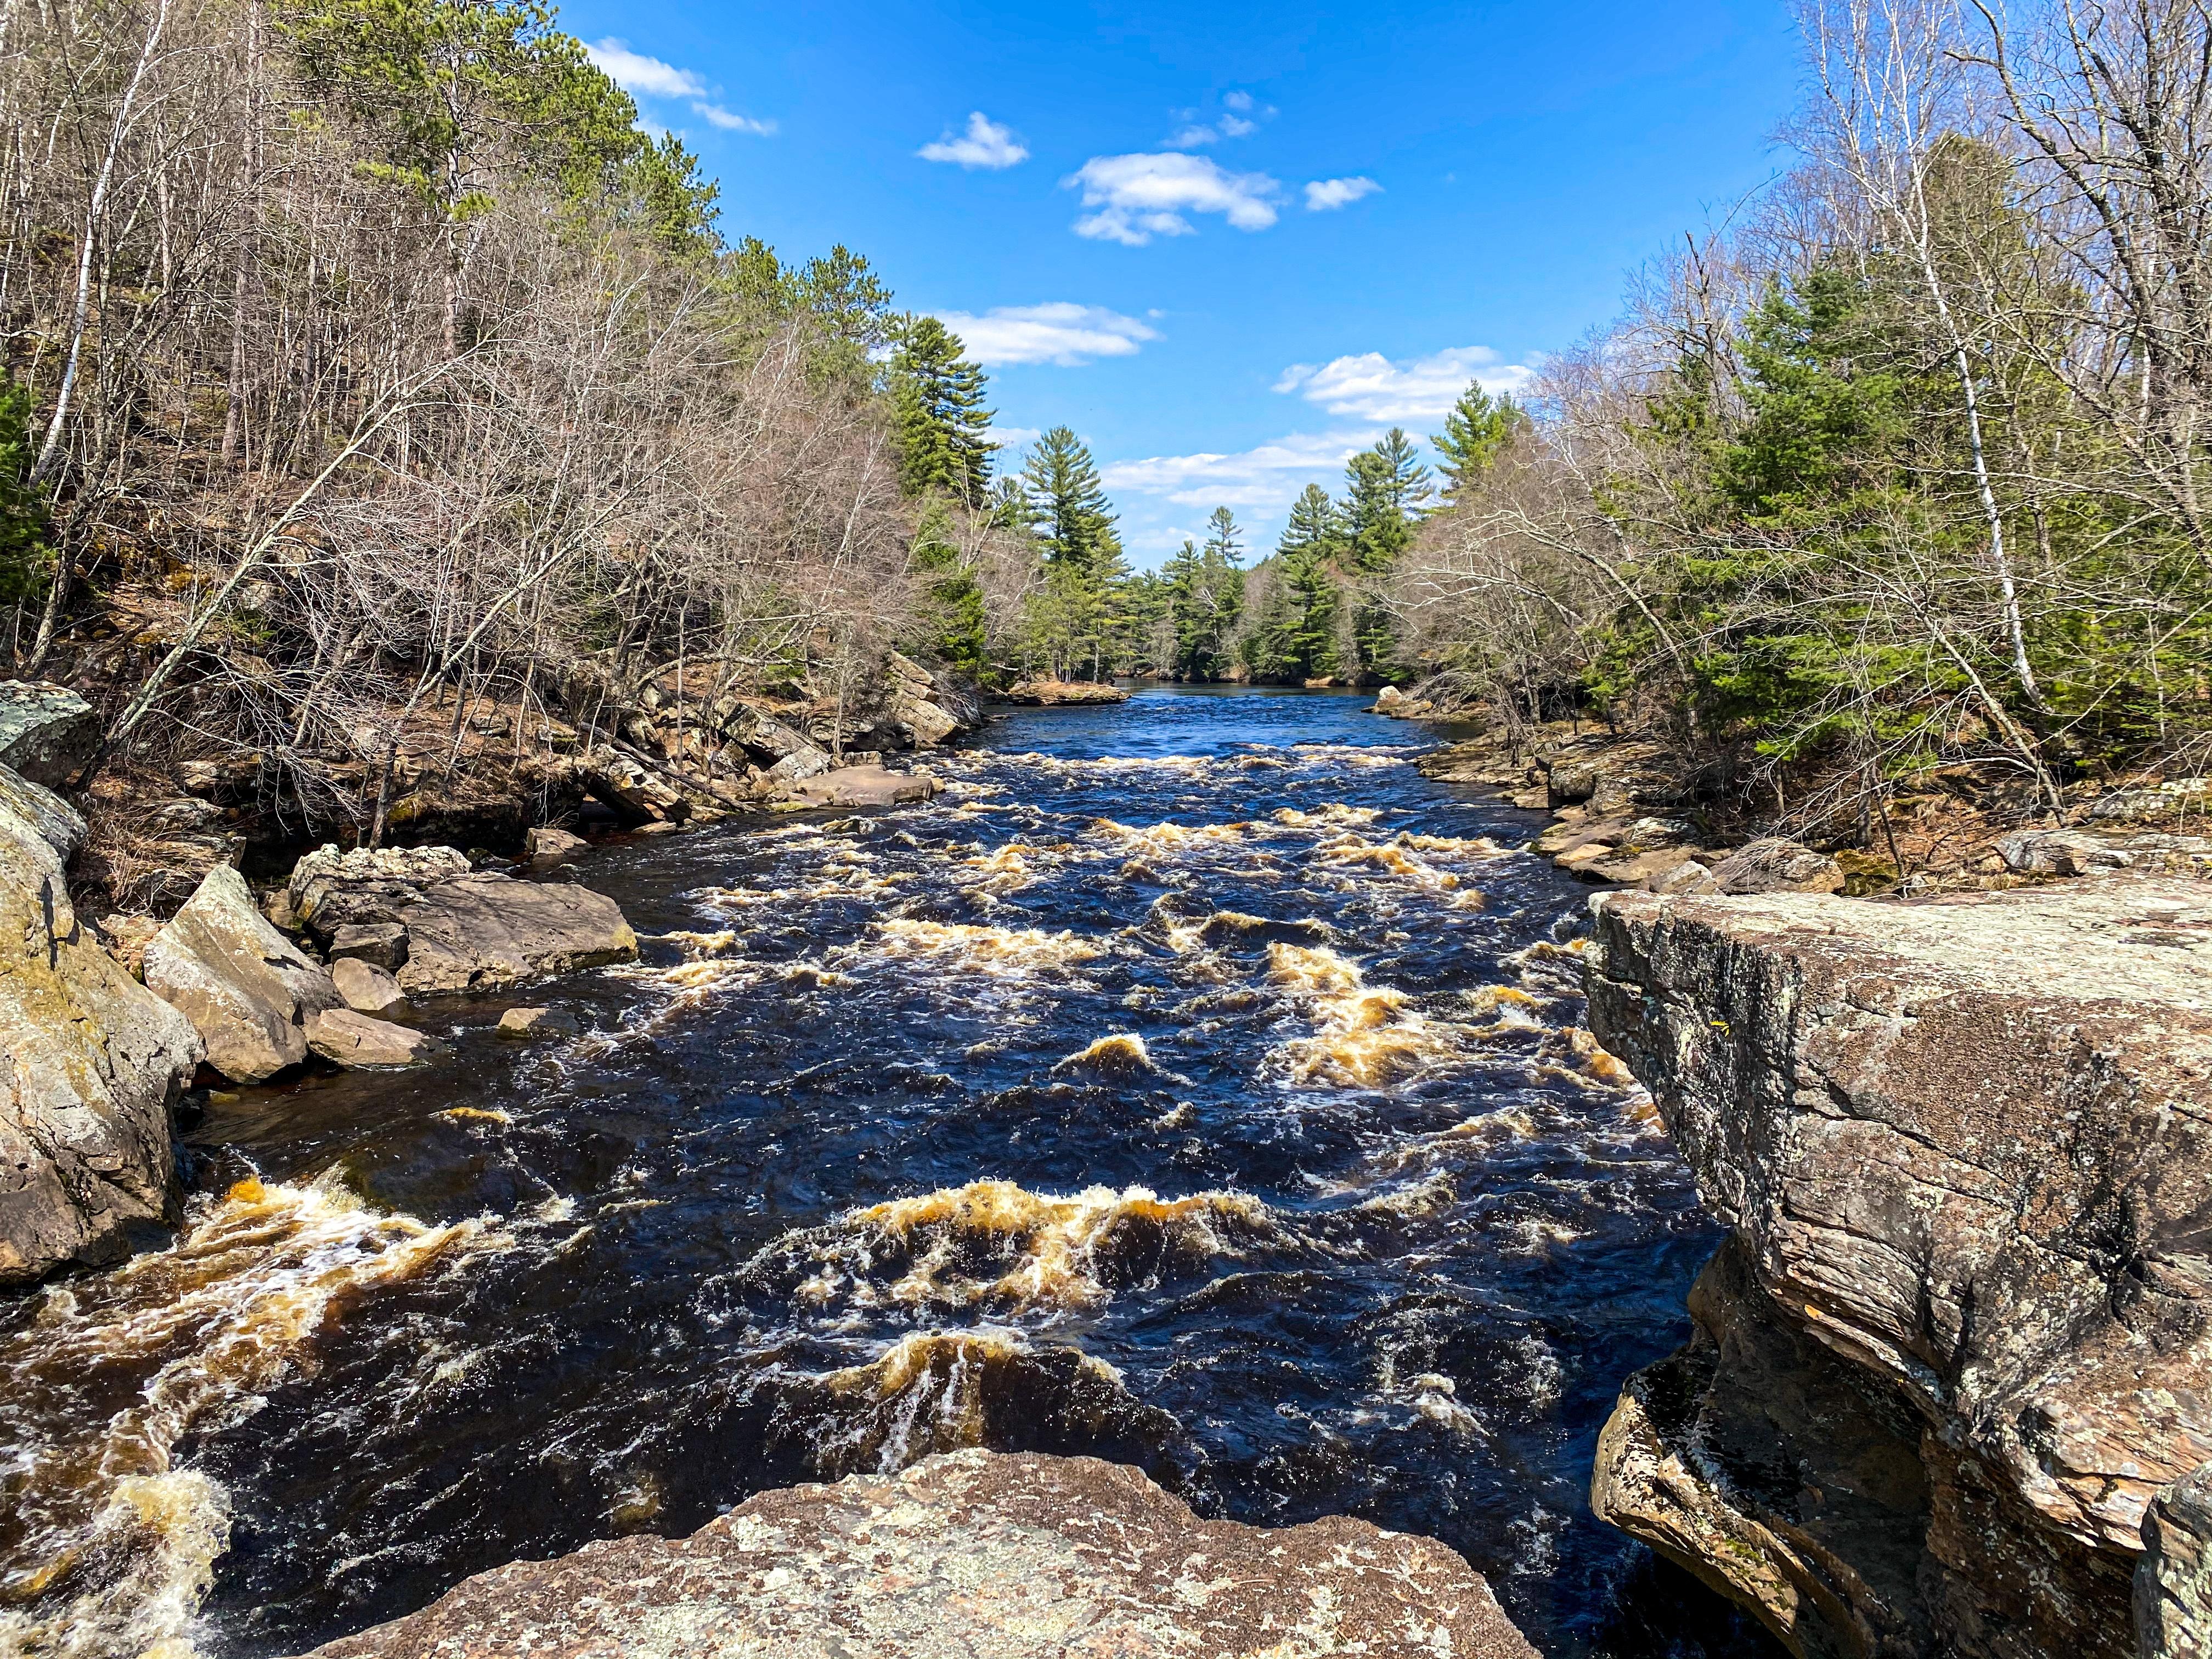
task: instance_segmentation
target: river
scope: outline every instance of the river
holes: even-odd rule
[[[1342,694],[1158,690],[1113,708],[1013,713],[975,750],[929,759],[950,787],[932,805],[858,817],[817,811],[594,848],[574,873],[620,901],[645,940],[643,961],[526,993],[580,1017],[586,1036],[528,1046],[494,1039],[501,1000],[421,1009],[458,1054],[430,1070],[321,1078],[222,1100],[188,1139],[189,1224],[177,1244],[0,1305],[0,1650],[43,1656],[237,1659],[291,1652],[421,1606],[469,1572],[626,1531],[683,1534],[759,1488],[883,1468],[960,1444],[1097,1455],[1140,1465],[1205,1513],[1272,1525],[1341,1511],[1443,1539],[1476,1564],[1540,1649],[1558,1659],[1727,1659],[1778,1652],[1717,1601],[1589,1516],[1583,1497],[1594,1442],[1624,1376],[1680,1343],[1686,1288],[1717,1239],[1645,1100],[1579,1025],[1578,956],[1589,889],[1516,848],[1538,818],[1413,769],[1423,738]]]

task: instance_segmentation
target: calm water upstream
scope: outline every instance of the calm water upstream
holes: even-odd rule
[[[1623,1376],[1682,1340],[1684,1291],[1717,1239],[1646,1103],[1579,1028],[1578,951],[1587,890],[1516,848],[1536,819],[1414,771],[1420,738],[1343,695],[1160,691],[1109,710],[1022,713],[994,726],[983,748],[930,763],[951,785],[933,805],[857,817],[817,812],[593,852],[576,873],[619,899],[646,941],[644,962],[527,993],[580,1014],[591,1035],[545,1047],[495,1041],[499,1000],[422,1010],[459,1048],[457,1060],[416,1074],[343,1076],[243,1094],[193,1135],[191,1224],[178,1248],[0,1305],[0,1650],[69,1656],[285,1654],[422,1605],[467,1573],[627,1530],[682,1534],[758,1488],[882,1468],[960,1444],[1092,1454],[1139,1464],[1207,1513],[1273,1525],[1340,1510],[1443,1539],[1470,1558],[1548,1656],[1768,1653],[1722,1606],[1589,1516],[1583,1497],[1594,1440]]]

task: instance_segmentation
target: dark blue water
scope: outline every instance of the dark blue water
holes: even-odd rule
[[[1522,853],[1534,817],[1419,775],[1407,758],[1425,739],[1340,694],[1156,691],[1111,709],[1014,714],[977,750],[930,761],[951,787],[933,805],[877,814],[782,816],[589,854],[578,878],[618,897],[647,942],[645,963],[531,992],[581,1017],[590,1036],[545,1048],[498,1043],[499,1000],[424,1011],[459,1053],[437,1070],[246,1091],[198,1133],[198,1226],[167,1268],[0,1329],[0,1352],[52,1391],[64,1352],[78,1374],[69,1409],[109,1425],[158,1384],[192,1397],[173,1422],[133,1419],[167,1515],[133,1520],[89,1477],[42,1535],[107,1538],[41,1595],[91,1625],[213,1563],[191,1638],[209,1656],[286,1653],[418,1607],[470,1572],[626,1530],[683,1534],[761,1487],[884,1468],[957,1444],[1094,1454],[1140,1465],[1206,1513],[1273,1525],[1340,1511],[1441,1538],[1469,1557],[1547,1655],[1715,1656],[1767,1650],[1717,1602],[1589,1516],[1583,1496],[1595,1437],[1624,1376],[1683,1340],[1683,1293],[1717,1239],[1647,1105],[1581,1030],[1577,952],[1589,890]],[[45,1422],[46,1478],[100,1437]],[[146,1328],[155,1292],[205,1305],[181,1334]]]

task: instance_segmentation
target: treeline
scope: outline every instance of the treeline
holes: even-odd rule
[[[1887,0],[1825,0],[1803,13],[1816,92],[1794,127],[1801,163],[1717,232],[1650,271],[1620,324],[1552,362],[1533,401],[1536,414],[1428,520],[1398,566],[1389,603],[1407,653],[1438,672],[1430,691],[1510,726],[1583,713],[1663,732],[1739,798],[1808,819],[1860,815],[1906,782],[1961,763],[2010,773],[2039,801],[2141,766],[2201,771],[2212,741],[2212,550],[2205,520],[2207,404],[2212,394],[2212,155],[2201,139],[2212,110],[2212,17],[2198,7],[1984,9]]]
[[[892,648],[939,649],[951,668],[981,678],[1009,672],[1052,587],[1047,562],[1097,540],[1086,520],[1043,541],[992,471],[982,378],[933,319],[902,314],[878,272],[843,246],[799,263],[720,229],[715,193],[678,141],[641,134],[634,105],[543,7],[523,0],[98,0],[0,12],[0,314],[7,326],[0,444],[0,670],[71,680],[106,702],[106,777],[246,772],[264,799],[318,834],[383,836],[396,794],[472,764],[471,709],[508,709],[514,744],[565,720],[618,742],[623,709],[677,708],[677,741],[712,750],[684,710],[729,708],[732,696],[788,696],[843,710],[866,697]]]

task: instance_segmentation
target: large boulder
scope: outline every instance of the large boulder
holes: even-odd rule
[[[303,1061],[310,1049],[307,1025],[316,1013],[344,1005],[328,973],[265,921],[238,871],[226,864],[210,871],[193,896],[145,949],[143,968],[146,987],[185,1014],[205,1044],[208,1063],[234,1082],[254,1084]]]
[[[465,854],[449,847],[357,848],[342,852],[334,845],[326,845],[301,858],[289,878],[287,890],[294,918],[327,948],[345,927],[397,923],[404,909],[438,883],[469,873],[472,867]]]
[[[933,1456],[901,1473],[760,1493],[684,1540],[639,1537],[596,1543],[555,1561],[516,1563],[471,1578],[422,1612],[319,1648],[313,1659],[411,1659],[434,1654],[646,1659],[848,1655],[884,1659],[1088,1656],[1099,1659],[1319,1659],[1358,1654],[1370,1659],[1534,1659],[1480,1576],[1447,1547],[1339,1516],[1279,1530],[1201,1520],[1134,1469],[1094,1460],[965,1450]]]
[[[1046,678],[1019,681],[999,694],[1002,702],[1018,705],[1042,707],[1109,705],[1128,702],[1131,694],[1121,688],[1099,682],[1072,682]]]
[[[432,887],[400,915],[408,933],[408,954],[396,977],[409,995],[492,989],[560,973],[636,957],[637,938],[613,900],[574,884],[521,882],[491,872],[444,881]]]
[[[0,769],[0,1286],[29,1283],[66,1264],[112,1261],[125,1252],[133,1226],[164,1219],[173,1212],[173,1174],[168,1113],[201,1059],[201,1042],[186,1018],[143,988],[77,922],[63,877],[66,849],[82,839],[84,824],[66,804],[6,769]]]
[[[100,726],[94,709],[84,697],[63,686],[35,682],[0,681],[0,766],[37,784],[56,786],[66,783],[91,757],[100,744]]]
[[[1692,1347],[1632,1382],[1602,1441],[1592,1500],[1607,1515],[1755,1607],[1798,1653],[2119,1659],[2136,1651],[2130,1589],[2153,1495],[2212,1457],[2212,890],[2191,882],[2126,878],[1904,903],[1801,893],[1735,898],[1610,894],[1599,900],[1588,969],[1593,1033],[1648,1085],[1710,1208],[1735,1231],[1729,1255],[1701,1279]]]

